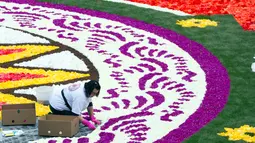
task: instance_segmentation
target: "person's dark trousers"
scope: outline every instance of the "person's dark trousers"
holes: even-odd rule
[[[62,111],[59,111],[55,109],[50,105],[50,109],[52,113],[52,114],[59,115],[65,115],[76,116],[80,116],[70,111],[64,111],[66,110]]]

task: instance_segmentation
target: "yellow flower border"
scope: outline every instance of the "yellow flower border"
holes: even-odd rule
[[[43,116],[49,113],[50,111],[50,110],[49,106],[46,106],[35,101],[30,100],[23,97],[15,97],[15,96],[10,94],[6,94],[0,93],[0,102],[6,102],[6,104],[14,104],[29,103],[35,103],[36,109],[36,116]],[[0,120],[2,119],[2,115],[0,110]]]
[[[226,132],[222,132],[217,134],[220,136],[227,136],[230,141],[234,141],[241,140],[248,142],[255,142],[255,135],[253,136],[251,136],[245,133],[251,133],[255,134],[255,128],[248,125],[244,125],[239,128],[233,128],[235,129],[229,128],[224,128]]]
[[[212,21],[208,19],[197,19],[191,18],[193,19],[181,20],[177,20],[176,24],[179,25],[181,25],[183,27],[193,27],[204,28],[208,26],[214,26],[214,27],[218,26],[218,23],[216,21]]]
[[[39,85],[43,84],[54,83],[62,81],[73,80],[73,79],[89,77],[90,75],[91,74],[84,73],[80,73],[72,72],[61,70],[47,70],[47,71],[43,69],[34,69],[18,68],[14,68],[10,67],[6,68],[1,68],[0,66],[0,73],[25,73],[43,75],[47,77],[39,78],[25,79],[14,81],[8,81],[0,83],[0,89],[18,88],[19,87],[33,85]]]
[[[25,49],[25,51],[16,53],[13,53],[5,55],[1,55],[0,58],[0,63],[4,63],[8,62],[25,58],[48,52],[58,49],[60,47],[55,46],[45,45],[32,45],[26,44],[28,45],[16,45],[4,46],[0,46],[0,50],[5,49]]]

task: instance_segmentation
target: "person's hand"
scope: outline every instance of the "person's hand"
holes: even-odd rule
[[[100,121],[95,118],[96,117],[92,115],[91,117],[91,121],[98,125],[102,124],[101,123]]]
[[[83,119],[82,122],[83,125],[88,126],[89,129],[94,130],[96,128],[95,125],[94,125],[87,120],[85,119]]]

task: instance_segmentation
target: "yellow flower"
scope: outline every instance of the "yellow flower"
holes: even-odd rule
[[[0,93],[0,102],[6,102],[6,104],[13,104],[28,103],[35,103],[36,109],[36,116],[43,116],[49,113],[50,111],[49,106],[45,106],[34,101],[27,99],[23,97],[16,97],[13,95]],[[0,120],[2,119],[1,115],[2,115],[0,110]]]
[[[34,69],[16,68],[11,67],[5,68],[1,68],[0,66],[0,73],[15,73],[19,74],[23,73],[43,76],[45,77],[27,79],[23,79],[15,81],[10,81],[0,82],[0,89],[16,88],[26,86],[32,85],[36,85],[52,83],[63,81],[65,81],[80,78],[89,77],[90,75],[90,74],[65,71],[61,70],[46,70],[48,71],[41,69]]]
[[[177,20],[176,24],[179,25],[181,25],[183,27],[195,27],[204,28],[208,26],[216,26],[214,27],[218,26],[218,23],[216,21],[212,21],[208,19],[197,19],[191,18],[193,19],[181,20]]]
[[[3,63],[12,61],[16,60],[33,56],[47,52],[55,50],[59,48],[60,47],[55,46],[43,45],[13,45],[9,46],[0,46],[1,51],[2,50],[11,49],[11,50],[16,49],[16,50],[20,49],[22,50],[21,52],[4,55],[1,55],[0,58],[0,63]]]
[[[218,133],[219,136],[228,136],[230,141],[231,140],[233,141],[242,140],[248,142],[255,142],[255,128],[248,125],[244,125],[239,128],[233,128],[235,129],[229,128],[224,128],[226,132]],[[254,134],[253,136],[246,134],[249,133]]]

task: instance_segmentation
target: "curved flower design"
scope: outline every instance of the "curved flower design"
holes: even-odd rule
[[[16,18],[20,20],[20,16],[34,19],[29,23],[22,19],[19,24],[18,30],[22,32],[18,35],[29,34],[48,39],[48,45],[54,43],[62,47],[53,51],[57,54],[65,53],[62,56],[48,55],[49,53],[33,56],[29,62],[21,62],[14,61],[9,64],[3,64],[3,72],[8,67],[17,66],[22,66],[29,71],[19,70],[26,81],[32,78],[35,81],[50,77],[44,72],[39,74],[35,68],[41,67],[46,70],[49,69],[66,69],[60,67],[59,63],[53,64],[56,58],[64,60],[60,63],[65,63],[65,59],[71,59],[72,64],[77,62],[73,60],[72,55],[65,55],[68,51],[72,53],[85,64],[89,71],[80,72],[85,76],[81,79],[99,79],[103,87],[100,98],[96,99],[95,110],[97,118],[101,120],[102,124],[88,136],[84,137],[74,137],[70,139],[60,138],[50,138],[38,140],[33,142],[106,142],[163,142],[167,140],[169,142],[181,142],[204,126],[208,122],[215,118],[222,109],[228,98],[230,86],[228,75],[225,69],[216,57],[211,54],[202,45],[183,36],[173,31],[127,18],[120,17],[111,14],[90,10],[88,11],[61,5],[61,9],[55,8],[56,4],[48,4],[37,2],[27,5],[27,1],[20,0],[12,3],[0,2],[6,8],[2,14],[5,19],[0,25],[9,25],[2,30],[10,31],[17,27],[17,22]],[[35,86],[35,84],[26,83],[28,84],[17,87],[10,87],[7,89],[0,89],[9,94],[20,92],[26,94],[31,92],[26,88]],[[78,78],[66,81],[58,81],[57,84],[67,84],[82,78]],[[52,60],[53,66],[44,65],[40,63],[48,63],[48,58]],[[6,55],[15,51],[10,50],[1,52]],[[22,40],[12,42],[13,45],[18,43],[25,44]],[[22,47],[18,47],[16,52],[24,52]],[[54,81],[60,79],[56,77],[46,82]],[[12,71],[10,75],[16,77],[17,74]],[[5,80],[16,82],[7,77]],[[78,72],[75,67],[72,71]],[[89,73],[89,78],[84,74]],[[38,84],[48,84],[43,82],[39,83]],[[48,77],[42,77],[38,75],[43,75]],[[221,78],[215,78],[216,75]],[[24,36],[19,36],[23,39]]]
[[[239,128],[224,128],[226,132],[218,133],[219,136],[225,136],[229,137],[229,140],[233,141],[242,140],[248,142],[255,142],[255,136],[253,135],[249,135],[249,133],[251,134],[255,134],[255,128],[248,125],[244,125]]]
[[[218,26],[218,23],[216,21],[212,21],[208,19],[197,19],[192,18],[192,19],[183,20],[179,20],[175,23],[178,25],[181,25],[183,27],[195,27],[204,28],[208,26],[214,26],[214,27]]]

